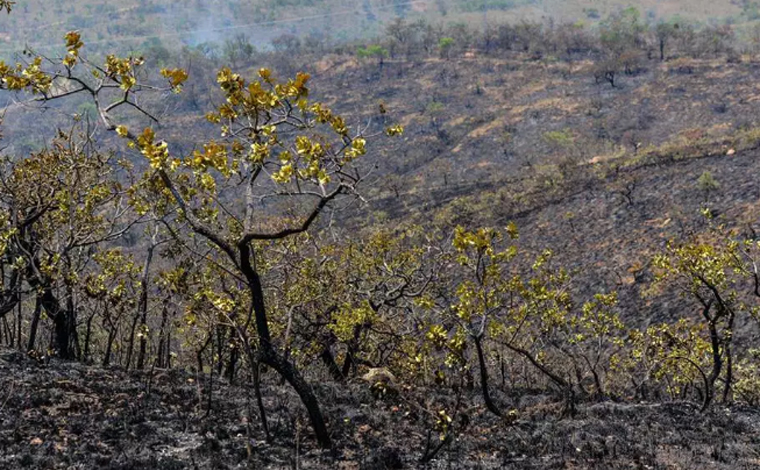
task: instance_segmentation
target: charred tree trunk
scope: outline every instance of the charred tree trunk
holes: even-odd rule
[[[200,375],[204,373],[205,365],[203,359],[203,355],[206,349],[209,345],[212,340],[211,334],[209,335],[202,347],[196,351],[196,358],[198,366],[198,374]],[[213,345],[212,348],[212,362],[211,367],[213,367]]]
[[[225,371],[225,375],[229,383],[232,384],[234,383],[235,375],[237,368],[237,364],[239,356],[239,352],[237,347],[234,343],[234,331],[231,330],[229,339],[232,343],[230,350],[229,357],[226,367]]]
[[[20,349],[22,346],[22,306],[20,302],[18,302],[16,310],[16,332],[17,344],[16,346]]]
[[[125,369],[129,370],[131,367],[133,352],[134,352],[135,334],[137,326],[139,320],[139,316],[135,315],[133,318],[129,334],[127,350],[126,355],[126,359],[124,365]]]
[[[733,311],[729,311],[728,314],[727,328],[729,334],[724,337],[724,348],[726,356],[726,374],[725,385],[723,393],[723,401],[726,402],[730,399],[730,394],[733,383],[733,358],[731,345],[733,337],[733,329],[735,318]]]
[[[32,289],[42,293],[38,295],[38,300],[41,306],[52,320],[54,324],[52,339],[52,348],[61,359],[74,359],[76,354],[73,342],[76,338],[76,321],[73,311],[63,307],[53,291],[52,281],[42,276],[39,259],[35,258],[29,266],[27,278],[29,284]],[[68,298],[67,307],[73,306],[72,299]]]
[[[723,402],[728,402],[731,396],[730,394],[733,381],[733,361],[731,347],[730,342],[727,342],[725,347],[726,355],[726,373],[725,386],[723,392]]]
[[[112,352],[113,343],[115,339],[116,335],[116,328],[112,326],[109,330],[109,333],[107,341],[106,350],[103,357],[102,366],[107,368],[110,364]]]
[[[77,325],[77,313],[78,309],[75,300],[73,288],[68,282],[65,289],[66,293],[66,319],[68,324],[70,340],[69,340],[71,352],[73,354],[73,358],[77,360],[81,360],[82,355],[80,342],[79,341]]]
[[[334,357],[329,347],[330,346],[325,347],[320,355],[320,358],[324,364],[335,381],[340,382],[344,381],[345,377],[342,373],[339,367],[335,361]]]
[[[94,313],[88,317],[86,324],[86,328],[84,342],[84,348],[83,359],[86,363],[90,358],[90,347],[92,327],[92,323],[95,317]]]
[[[223,365],[224,351],[224,347],[223,345],[225,341],[224,338],[226,333],[224,328],[222,324],[217,324],[216,329],[216,353],[219,360],[216,365],[218,375],[221,375],[223,371],[224,363]]]
[[[474,339],[477,353],[480,372],[480,378],[482,393],[487,409],[497,416],[502,418],[502,414],[498,407],[494,402],[490,394],[489,387],[489,380],[487,366],[482,346],[482,337],[477,335]]]
[[[108,330],[108,336],[105,350],[101,366],[106,367],[110,365],[114,341],[116,339],[118,327],[110,318],[109,313],[108,302],[104,302],[103,311],[103,326]]]
[[[168,368],[169,366],[170,341],[167,330],[168,314],[168,309],[165,302],[162,309],[162,315],[159,333],[158,355],[156,363],[159,368]]]
[[[263,289],[259,275],[251,263],[251,251],[248,243],[242,243],[237,246],[240,254],[240,264],[241,272],[245,275],[251,295],[254,319],[258,336],[258,354],[262,363],[271,367],[276,371],[295,389],[307,411],[318,442],[325,449],[333,446],[317,399],[311,387],[301,375],[295,366],[286,360],[277,352],[272,343],[268,323],[264,299]]]
[[[348,342],[347,347],[348,348],[346,354],[341,372],[344,378],[346,378],[350,376],[352,369],[356,374],[357,362],[356,352],[358,349],[358,345],[362,334],[363,326],[360,324],[354,326],[352,339]]]
[[[37,341],[37,329],[40,323],[40,316],[42,313],[42,301],[38,295],[34,302],[34,313],[32,313],[32,321],[29,327],[29,341],[26,346],[26,351],[33,351],[35,344]]]
[[[717,324],[719,313],[712,315],[710,313],[713,301],[711,300],[707,302],[703,302],[704,307],[702,314],[707,322],[709,331],[712,356],[712,369],[705,381],[705,394],[702,411],[706,410],[710,405],[715,395],[715,383],[720,375],[723,366],[720,336],[717,328]]]
[[[341,375],[344,377],[348,377],[350,374],[352,368],[354,368],[355,362],[353,357],[353,353],[349,344],[349,348],[346,353],[341,371]]]
[[[144,264],[141,279],[141,285],[138,309],[138,314],[140,321],[140,343],[137,361],[137,369],[143,370],[147,346],[147,322],[148,300],[149,279],[150,267],[156,245],[152,244],[148,250],[147,257]]]
[[[263,401],[263,397],[261,391],[261,386],[260,379],[261,371],[260,364],[255,359],[252,363],[252,368],[255,394],[259,411],[260,418],[267,442],[271,442],[271,436],[265,407]]]
[[[0,318],[5,318],[7,314],[12,312],[18,306],[20,309],[20,297],[18,289],[21,281],[21,275],[18,271],[14,271],[10,277],[8,288],[4,290],[0,293],[0,298],[2,298],[2,303],[0,306]],[[19,333],[21,329],[20,323],[17,326]],[[20,310],[17,313],[20,320]],[[19,344],[20,342],[20,335],[19,337]]]
[[[165,360],[166,368],[171,368],[172,366],[172,360],[171,362],[172,357],[170,353],[171,351],[171,334],[170,330],[167,334],[166,338],[165,349]]]
[[[72,334],[72,324],[71,313],[62,308],[58,300],[50,287],[45,287],[40,299],[42,306],[54,322],[54,340],[53,347],[59,357],[63,359],[74,359],[75,353],[72,344],[73,335]]]

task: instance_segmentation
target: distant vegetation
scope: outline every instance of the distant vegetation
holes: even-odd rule
[[[528,4],[496,1],[437,4],[441,17],[463,19],[444,23],[415,18],[402,3],[363,4],[362,16],[375,25],[379,10],[408,17],[389,19],[381,35],[342,41],[282,32],[259,44],[254,29],[171,45],[149,32],[165,14],[176,22],[162,25],[168,37],[186,27],[216,31],[225,23],[200,21],[218,4],[186,1],[164,6],[145,1],[116,10],[102,5],[55,4],[51,9],[86,24],[85,11],[113,19],[93,28],[104,37],[92,53],[84,32],[69,31],[61,41],[62,56],[25,55],[17,65],[0,63],[3,94],[48,110],[47,119],[22,105],[10,105],[3,124],[5,152],[0,171],[0,341],[45,363],[51,356],[136,370],[187,368],[212,385],[198,390],[210,414],[214,376],[249,384],[254,394],[245,413],[260,439],[273,440],[260,384],[276,375],[298,393],[319,446],[332,447],[334,431],[353,424],[325,414],[315,382],[343,387],[354,378],[365,377],[373,400],[409,408],[408,418],[421,430],[419,464],[430,462],[467,431],[480,406],[507,428],[521,420],[520,398],[533,394],[549,401],[560,417],[574,417],[586,404],[686,401],[694,414],[733,404],[756,405],[760,370],[756,365],[760,293],[756,175],[760,132],[750,112],[759,106],[754,73],[760,48],[758,27],[726,21],[697,24],[672,16],[661,18],[633,8],[584,12],[593,23],[517,21],[469,25],[467,14],[484,10],[516,10]],[[256,22],[328,13],[339,4],[296,1],[262,3],[226,2],[220,16]],[[28,1],[13,5],[14,25],[45,24],[47,14]],[[120,34],[147,35],[134,51],[100,56]],[[121,22],[125,13],[146,18],[132,29]],[[404,395],[421,391],[431,397],[413,405]],[[745,1],[740,14],[749,19],[753,6]]]
[[[69,1],[23,0],[16,2],[17,18],[0,29],[0,54],[5,56],[21,50],[28,45],[43,52],[55,50],[62,34],[71,29],[81,29],[91,51],[126,51],[145,48],[146,42],[158,41],[168,48],[212,42],[221,44],[243,31],[257,48],[268,48],[274,38],[283,34],[291,34],[320,41],[368,39],[382,32],[388,23],[399,17],[414,21],[420,19],[445,25],[460,23],[476,26],[506,22],[539,21],[548,18],[558,22],[588,21],[594,23],[630,5],[623,1],[605,2],[603,6],[591,0],[471,0],[465,1],[443,0],[367,0],[355,6],[348,6],[337,0],[255,0],[202,2],[187,0],[165,3],[147,0],[128,0],[118,3],[90,0]],[[681,0],[664,5],[654,1],[639,2],[640,10],[648,21],[661,21],[678,15],[686,21],[708,24],[745,24],[756,20],[757,2],[731,2],[724,0],[717,2]]]

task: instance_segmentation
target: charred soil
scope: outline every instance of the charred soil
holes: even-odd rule
[[[181,371],[129,372],[58,361],[41,364],[13,350],[0,351],[0,468],[79,469],[289,468],[360,469],[424,468],[607,469],[616,468],[667,469],[748,469],[760,466],[760,410],[722,407],[700,414],[697,406],[687,402],[626,404],[611,402],[581,404],[573,417],[562,416],[562,405],[549,395],[499,388],[497,398],[517,410],[509,424],[488,414],[483,405],[459,411],[453,418],[452,437],[434,459],[424,465],[419,461],[426,448],[438,446],[439,436],[433,429],[427,410],[453,406],[453,391],[417,388],[407,389],[378,400],[364,384],[334,385],[324,382],[317,388],[336,443],[333,452],[318,450],[294,392],[270,378],[263,390],[273,439],[267,442],[255,409],[249,406],[250,388],[216,381],[209,401],[209,378]],[[471,403],[479,403],[474,391]]]

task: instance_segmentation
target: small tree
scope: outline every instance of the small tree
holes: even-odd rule
[[[697,186],[700,190],[704,192],[704,203],[708,202],[709,196],[711,192],[718,190],[720,186],[719,182],[715,179],[710,171],[706,170],[700,175],[697,181]]]
[[[678,23],[666,22],[659,22],[655,28],[655,33],[659,51],[660,61],[665,61],[666,57],[666,46],[677,34],[680,28]]]
[[[246,35],[241,33],[236,35],[231,39],[226,40],[222,48],[223,58],[230,63],[233,67],[237,67],[241,66],[243,61],[249,61],[255,52],[256,51],[255,47],[251,44]]]
[[[385,59],[389,56],[388,50],[380,45],[375,44],[364,47],[360,47],[357,51],[357,56],[360,58],[372,58],[378,60],[378,66],[382,69]]]
[[[0,310],[0,317],[9,312],[21,299],[20,293],[23,281],[36,293],[41,308],[54,323],[54,349],[61,358],[81,358],[81,343],[78,338],[77,327],[79,276],[92,259],[92,251],[100,244],[117,239],[136,221],[128,207],[126,191],[117,180],[117,167],[109,156],[87,151],[87,139],[80,141],[72,134],[63,134],[53,143],[52,148],[19,161],[6,160],[0,170],[2,189],[0,195],[0,237],[6,241],[2,245],[3,271],[8,277],[2,292],[4,306]],[[40,312],[34,314],[28,344],[34,347]]]
[[[353,191],[360,178],[345,171],[351,162],[365,153],[365,139],[361,136],[351,137],[344,120],[319,103],[308,103],[307,75],[301,73],[293,80],[281,83],[274,80],[269,70],[263,69],[259,72],[260,80],[249,83],[229,69],[222,69],[217,79],[227,101],[207,118],[220,126],[228,143],[207,142],[204,149],[184,158],[172,157],[166,143],[158,140],[152,129],[146,129],[136,137],[124,128],[116,128],[119,133],[129,138],[155,169],[160,191],[165,191],[193,232],[207,239],[223,257],[226,269],[240,276],[247,288],[248,312],[234,321],[253,368],[260,361],[276,370],[294,387],[309,412],[318,441],[328,448],[331,441],[317,401],[310,387],[293,364],[285,359],[276,348],[271,334],[260,268],[252,242],[280,239],[307,231],[327,205],[340,195]],[[301,197],[315,202],[307,204],[305,216],[285,215],[267,228],[254,213],[256,193],[262,189],[273,197]],[[236,185],[238,177],[245,181],[246,198],[236,207],[227,207],[220,196],[225,185]],[[330,141],[328,135],[315,133],[316,127],[327,128],[338,140]],[[249,338],[249,327],[254,325],[257,342]],[[237,311],[237,302],[226,308]]]
[[[625,331],[616,311],[616,294],[598,294],[589,302],[576,306],[570,297],[568,284],[571,278],[564,270],[551,268],[551,253],[546,251],[536,259],[529,273],[521,273],[517,261],[517,228],[511,223],[506,232],[510,243],[502,243],[503,233],[490,229],[466,230],[460,227],[456,229],[454,237],[454,259],[463,268],[462,281],[450,287],[451,293],[442,306],[432,303],[428,306],[437,312],[435,322],[429,326],[426,339],[432,350],[445,352],[445,364],[469,374],[467,348],[474,345],[480,377],[481,391],[487,407],[494,414],[503,416],[490,394],[487,343],[503,347],[530,366],[559,389],[571,413],[578,396],[607,396],[606,375],[614,358],[622,347]],[[592,393],[584,383],[591,380]]]
[[[456,299],[451,309],[462,327],[461,334],[455,333],[455,338],[468,336],[475,345],[482,393],[487,409],[501,418],[502,413],[492,398],[489,386],[488,366],[484,346],[487,336],[494,328],[489,323],[502,306],[503,278],[508,273],[504,272],[504,265],[515,257],[517,250],[514,245],[509,245],[503,249],[497,249],[496,244],[502,235],[494,230],[486,229],[467,231],[459,227],[455,231],[453,243],[457,254],[457,261],[468,272],[468,277],[456,287]],[[464,363],[464,341],[453,341],[450,347]],[[510,230],[510,239],[517,239],[516,230]]]
[[[598,84],[604,81],[610,84],[612,88],[617,88],[617,83],[616,78],[622,66],[619,59],[616,57],[607,57],[597,62],[594,68],[594,74],[595,82]]]
[[[747,277],[754,275],[744,262],[743,247],[751,246],[726,238],[719,231],[682,243],[669,243],[666,252],[656,257],[653,262],[656,272],[654,287],[658,289],[666,285],[672,286],[684,295],[696,301],[699,307],[692,322],[702,325],[707,336],[706,340],[709,345],[710,363],[709,370],[698,370],[704,378],[705,386],[703,401],[703,409],[707,408],[714,400],[716,383],[722,376],[724,384],[723,400],[728,399],[733,382],[733,353],[734,325],[738,316],[752,311],[748,304],[742,300],[742,285]],[[692,361],[697,368],[696,361]]]
[[[453,49],[455,44],[455,40],[450,37],[444,37],[439,40],[438,45],[439,50],[442,57],[448,60]]]

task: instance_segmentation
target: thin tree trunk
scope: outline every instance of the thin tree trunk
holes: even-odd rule
[[[707,378],[703,410],[707,409],[710,405],[715,395],[715,383],[720,375],[722,368],[721,344],[717,328],[718,312],[714,315],[710,315],[710,311],[713,303],[714,302],[710,301],[704,304],[704,308],[702,314],[708,324],[713,361],[712,366],[712,370],[710,374]]]
[[[166,368],[170,368],[172,367],[171,354],[171,332],[170,330],[167,334],[165,346],[165,352]]]
[[[117,326],[110,320],[108,308],[108,304],[106,301],[104,304],[103,319],[104,317],[104,327],[106,322],[108,322],[108,328],[107,326],[108,334],[106,349],[103,359],[102,364],[103,368],[109,366],[111,359],[112,349],[113,343],[116,337],[117,331]]]
[[[108,367],[110,364],[112,352],[112,348],[116,335],[116,328],[112,327],[109,331],[109,335],[107,341],[106,349],[102,363],[102,367]]]
[[[35,306],[31,322],[27,347],[27,351],[33,351],[35,348],[36,339],[39,322],[40,319],[42,306],[40,297],[38,295],[35,300]]]
[[[168,360],[167,335],[166,327],[168,315],[168,310],[165,301],[162,310],[161,322],[159,332],[159,342],[156,363],[159,368],[168,368],[167,364]]]
[[[344,377],[349,377],[351,370],[354,366],[354,362],[353,355],[349,344],[349,348],[346,353],[341,371],[341,375]]]
[[[492,399],[489,390],[487,364],[486,365],[482,344],[482,337],[478,336],[474,338],[479,364],[481,387],[483,396],[487,409],[497,416],[502,418],[502,413]]]
[[[69,342],[72,353],[74,359],[81,360],[82,354],[81,347],[79,341],[77,325],[77,307],[72,286],[67,283],[66,286],[66,313],[67,327],[69,330],[70,342]]]
[[[214,374],[213,362],[210,368],[209,380],[208,384],[207,405],[206,412],[204,418],[210,416],[212,408],[213,398]],[[212,362],[213,360],[213,345],[212,347]]]
[[[137,369],[143,370],[147,346],[147,321],[148,301],[149,279],[150,267],[156,245],[152,244],[148,250],[147,257],[144,264],[141,279],[141,287],[138,308],[138,316],[140,319],[140,344],[137,362]]]
[[[131,326],[128,340],[128,344],[125,363],[124,365],[125,369],[129,370],[131,366],[132,359],[134,348],[135,333],[139,319],[139,315],[134,315]]]
[[[723,403],[728,402],[732,385],[733,379],[733,367],[732,354],[730,342],[727,342],[725,346],[726,360],[726,375],[725,384],[723,392]]]
[[[307,411],[318,442],[323,448],[332,448],[332,442],[319,405],[310,385],[305,381],[295,366],[282,358],[277,352],[272,344],[266,312],[263,289],[259,275],[251,264],[251,255],[250,248],[247,243],[238,245],[240,256],[240,265],[241,271],[246,277],[251,295],[253,313],[259,341],[258,350],[261,362],[271,367],[285,378],[288,383],[295,389]]]
[[[83,359],[86,363],[90,358],[90,345],[91,339],[92,323],[96,314],[92,313],[88,318],[86,324],[86,329],[84,343],[84,350]]]
[[[17,314],[16,317],[16,342],[19,349],[22,347],[22,303],[19,301],[20,297],[15,293],[11,301],[15,300],[17,304],[16,307]],[[11,286],[13,289],[18,281],[19,277],[13,277],[12,275]]]
[[[237,364],[239,356],[239,352],[237,347],[233,342],[233,346],[230,349],[229,359],[226,368],[226,377],[229,383],[232,384],[234,383],[235,375],[237,368]],[[234,341],[234,331],[232,330],[230,332],[230,341]]]
[[[344,361],[341,373],[342,373],[343,377],[349,377],[353,368],[356,373],[357,361],[355,352],[357,348],[356,346],[359,342],[362,332],[362,325],[355,325],[353,331],[353,338],[348,342],[346,355]]]
[[[208,346],[212,339],[210,335],[206,341],[203,345],[196,353],[196,358],[198,366],[198,374],[204,374],[204,367],[203,354]],[[213,355],[213,345],[212,347],[212,357]],[[211,366],[213,367],[213,363]]]
[[[293,387],[300,398],[308,413],[318,442],[324,448],[328,448],[332,447],[331,439],[328,431],[316,397],[313,392],[311,387],[301,375],[295,366],[288,362],[283,360],[272,348],[261,356],[262,362],[271,367],[285,378],[286,381]]]
[[[339,367],[335,361],[334,357],[329,347],[330,346],[325,347],[320,355],[322,361],[335,381],[340,382],[344,381],[345,377],[342,373]]]
[[[267,418],[266,409],[264,405],[261,391],[260,376],[261,375],[260,364],[254,359],[252,366],[252,370],[254,385],[254,389],[263,430],[267,441],[272,441]]]
[[[726,402],[730,399],[730,393],[733,382],[733,361],[731,344],[733,337],[733,329],[735,317],[734,313],[730,311],[727,325],[728,335],[724,338],[725,344],[724,348],[726,355],[726,378],[723,396],[723,401]]]
[[[223,371],[224,363],[223,359],[224,355],[223,345],[225,333],[224,328],[222,324],[217,324],[216,329],[216,347],[218,360],[216,365],[217,369],[217,373],[221,375]]]
[[[108,367],[111,363],[111,352],[113,349],[113,343],[116,338],[116,328],[114,328],[108,332],[108,341],[106,344],[106,351],[103,355],[103,367]]]
[[[4,332],[6,344],[10,348],[14,348],[16,345],[16,327],[18,319],[14,315],[12,327],[8,322],[7,316],[2,317],[2,326],[0,336],[0,344],[2,344],[2,337]],[[19,337],[19,347],[21,341]]]

